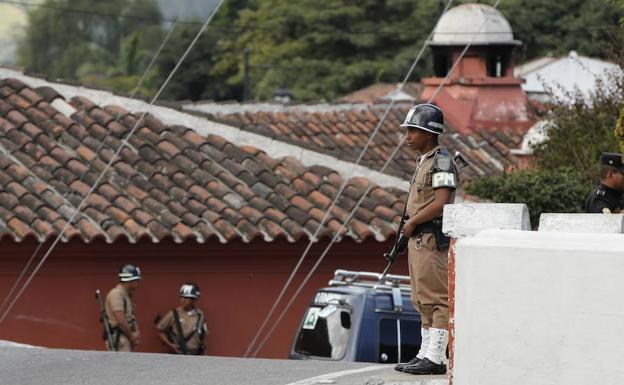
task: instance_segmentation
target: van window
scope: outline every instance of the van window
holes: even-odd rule
[[[351,330],[351,311],[345,307],[330,305],[323,308],[314,306],[309,308],[307,312],[301,329],[298,334],[295,346],[295,352],[303,355],[327,358],[334,360],[339,360],[343,358],[346,352]]]
[[[378,362],[384,363],[407,362],[417,354],[420,347],[420,323],[415,321],[384,318],[380,320],[379,329],[379,350]],[[399,348],[399,328],[400,330],[400,351]]]

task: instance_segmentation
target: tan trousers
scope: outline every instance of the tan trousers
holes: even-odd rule
[[[434,234],[429,233],[423,235],[420,247],[418,247],[418,238],[410,238],[408,246],[409,270],[411,282],[412,301],[415,308],[421,315],[422,327],[426,329],[431,327],[439,329],[447,329],[449,320],[448,299],[448,251],[437,251],[435,238]]]

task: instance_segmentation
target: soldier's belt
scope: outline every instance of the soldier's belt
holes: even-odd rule
[[[412,234],[412,237],[418,236],[418,235],[426,233],[434,233],[440,230],[441,230],[441,221],[436,220],[432,220],[432,221],[427,222],[417,225],[414,230]]]

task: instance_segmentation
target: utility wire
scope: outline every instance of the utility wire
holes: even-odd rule
[[[348,182],[349,178],[345,177],[343,182],[334,199],[331,204],[327,209],[323,218],[309,242],[307,246],[287,280],[278,296],[248,347],[243,357],[247,357],[259,337],[263,331],[278,305],[302,264],[325,223],[329,219],[332,210],[335,206],[340,196],[346,187]],[[392,98],[382,117],[369,137],[367,142],[355,162],[354,166],[360,163],[374,138],[382,126],[388,114],[396,101]],[[400,92],[412,74],[417,64],[420,60],[435,30],[435,26],[429,34],[403,80],[397,88],[397,92]],[[453,0],[449,0],[440,17],[448,10],[453,2]]]
[[[130,96],[131,99],[136,95],[146,77],[155,63],[162,50],[167,43],[181,16],[179,15],[159,47],[153,56],[150,62],[140,78]],[[45,242],[41,242],[33,253],[12,287],[0,306],[0,310],[4,307],[16,289],[24,275],[34,260],[39,251]],[[78,181],[82,181],[85,175],[90,171],[92,162],[96,158],[92,158],[86,166],[85,170],[79,178]],[[96,150],[95,153],[99,153],[104,145],[106,139],[111,133],[111,129],[109,128],[105,136]],[[62,198],[62,199],[66,201],[68,196],[75,192],[75,187],[65,193]],[[114,122],[118,122],[122,115],[118,114],[115,118]]]
[[[148,111],[142,113],[141,117],[134,125],[106,166],[100,174],[93,185],[65,225],[53,243],[31,273],[29,277],[10,303],[5,311],[0,318],[0,324],[2,323],[13,307],[47,259],[66,231],[78,214],[89,197],[93,192],[108,170],[117,158],[122,149],[127,145],[129,140],[134,134],[137,129],[142,123]],[[149,103],[149,105],[153,105],[171,80],[181,65],[193,48],[225,0],[220,0],[201,28],[178,61]]]
[[[312,267],[287,304],[265,336],[253,353],[252,357],[255,357],[271,336],[296,299],[327,254],[355,213],[374,186],[371,182],[351,211],[348,217],[341,225],[328,245]],[[429,102],[433,101],[448,80],[458,64],[472,44],[478,33],[476,32],[456,60],[451,68],[430,99]],[[403,136],[400,141],[382,167],[378,172],[383,173],[400,149],[405,141],[405,136]],[[496,9],[502,0],[498,0],[492,8]],[[479,31],[484,27],[487,17],[480,26]],[[335,200],[339,197],[337,194]]]
[[[130,98],[133,98],[139,90],[150,71],[172,34],[180,19],[180,14],[170,29],[149,63],[130,95]],[[40,242],[22,270],[20,274],[14,283],[0,306],[0,311],[3,309],[19,285],[21,281],[33,262],[44,244],[44,242]],[[88,163],[78,181],[82,181],[86,174],[91,171],[92,162],[97,158],[93,158]],[[95,151],[96,155],[103,147],[106,139],[110,136],[112,130],[108,127],[108,131]],[[70,189],[62,197],[63,200],[69,202],[67,198],[69,196],[75,192],[75,188]],[[118,113],[113,122],[118,122],[122,115]]]

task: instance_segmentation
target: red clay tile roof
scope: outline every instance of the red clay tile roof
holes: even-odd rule
[[[278,106],[274,105],[258,104],[257,108],[250,104],[243,104],[233,107],[212,103],[206,103],[187,108],[192,108],[215,119],[239,128],[295,144],[348,161],[355,161],[375,128],[387,107],[385,103],[371,104],[325,104],[316,106],[304,105]],[[523,137],[513,130],[502,126],[496,133],[480,130],[470,135],[461,135],[451,127],[447,127],[447,133],[441,137],[441,143],[454,153],[458,149],[473,166],[464,169],[461,176],[463,181],[470,180],[480,176],[486,176],[517,168],[520,162],[509,150],[513,148],[519,148]],[[413,103],[397,102],[390,111],[385,121],[362,160],[361,164],[378,171],[386,161],[398,143],[402,132],[399,127]],[[417,155],[404,145],[385,172],[403,178],[409,178],[414,171]]]
[[[64,242],[78,236],[87,242],[100,238],[111,242],[124,238],[132,242],[145,239],[155,242],[168,238],[181,242],[188,239],[200,242],[215,239],[226,242],[238,239],[247,242],[257,238],[269,241],[282,237],[292,242],[304,237],[311,237],[343,180],[338,173],[324,166],[306,167],[292,157],[273,159],[264,152],[251,146],[237,146],[216,135],[202,136],[188,127],[167,126],[150,114],[145,120],[87,202],[76,221],[65,234]],[[42,241],[58,234],[95,181],[140,115],[130,113],[119,106],[99,106],[83,96],[66,101],[77,110],[68,117],[64,113],[71,110],[56,91],[49,87],[32,88],[13,78],[0,79],[0,237],[20,241],[28,237]],[[394,235],[405,197],[404,191],[376,186],[370,193],[342,235],[361,241],[372,236],[381,242]],[[371,182],[363,178],[352,178],[320,237],[332,236]]]

